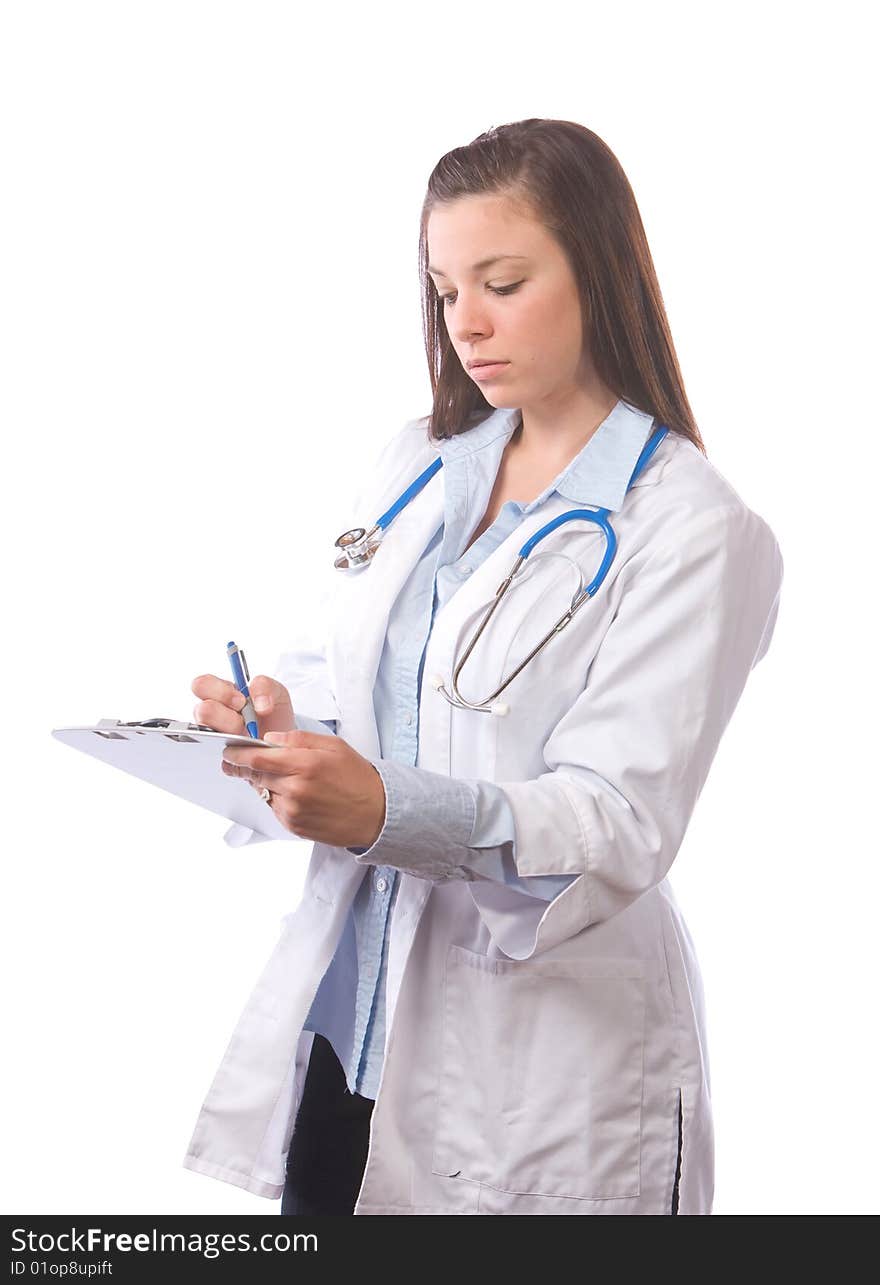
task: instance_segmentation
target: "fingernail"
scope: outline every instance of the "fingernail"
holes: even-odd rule
[[[271,708],[271,701],[264,695],[255,696],[254,703],[254,707],[257,713],[265,713]]]

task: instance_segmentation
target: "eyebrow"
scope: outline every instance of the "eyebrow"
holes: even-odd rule
[[[502,260],[509,259],[525,259],[529,256],[510,254],[504,254],[487,257],[472,265],[472,271],[475,272],[487,267]],[[427,270],[431,273],[438,276],[446,278],[448,276],[442,270],[429,264]]]

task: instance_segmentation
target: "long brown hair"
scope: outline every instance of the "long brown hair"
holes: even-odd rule
[[[564,249],[580,287],[585,338],[599,378],[618,396],[706,451],[687,399],[653,262],[636,200],[621,165],[608,146],[592,130],[572,121],[531,118],[492,128],[442,156],[431,173],[421,213],[419,247],[423,326],[433,397],[429,428],[435,441],[467,431],[494,409],[465,371],[449,340],[442,304],[428,270],[427,223],[433,207],[468,195],[504,193],[531,210]]]

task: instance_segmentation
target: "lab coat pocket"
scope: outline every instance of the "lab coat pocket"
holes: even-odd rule
[[[494,959],[452,944],[446,958],[440,1081],[431,1170],[437,1175],[479,1182],[507,1192],[593,1200],[639,1196],[644,1043],[647,976],[643,960],[631,958]]]

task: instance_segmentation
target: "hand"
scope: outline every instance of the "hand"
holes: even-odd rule
[[[265,738],[274,743],[272,748],[227,745],[223,754],[223,769],[227,774],[247,779],[256,789],[267,788],[271,793],[271,807],[281,824],[292,833],[304,838],[339,847],[371,846],[379,836],[385,822],[385,793],[381,777],[372,763],[339,737],[295,730],[267,734]]]
[[[235,735],[247,736],[248,732],[241,715],[246,699],[232,681],[213,675],[201,675],[194,680],[191,686],[192,693],[201,698],[193,712],[193,721],[217,731]],[[261,740],[267,732],[284,732],[295,728],[295,719],[289,692],[279,681],[264,675],[256,675],[248,685],[257,718],[258,734]],[[264,700],[268,703],[265,709],[257,707]]]
[[[232,681],[212,675],[201,675],[192,682],[191,691],[201,699],[193,711],[194,721],[221,732],[238,735],[249,735],[240,714],[246,699]],[[261,740],[267,731],[287,731],[295,728],[295,718],[289,693],[283,685],[273,678],[258,674],[248,685],[257,717],[258,731]],[[268,702],[265,708],[261,708],[262,699]]]

